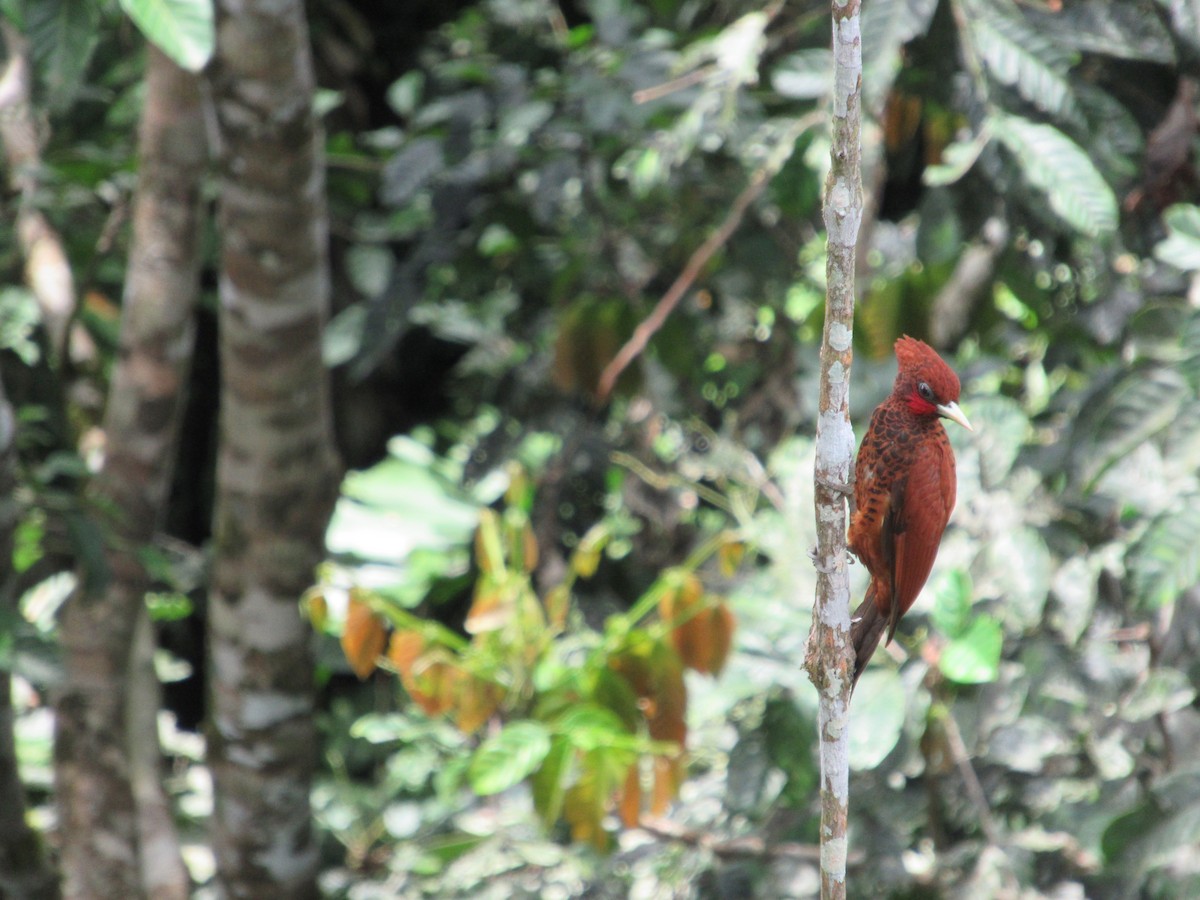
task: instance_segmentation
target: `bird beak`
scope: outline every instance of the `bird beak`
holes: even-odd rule
[[[973,432],[973,428],[965,415],[955,402],[950,402],[943,405],[938,405],[936,408],[939,415],[949,419],[959,424],[968,430]]]

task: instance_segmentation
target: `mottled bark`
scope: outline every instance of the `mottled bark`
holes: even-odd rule
[[[259,900],[316,898],[317,847],[312,830],[309,797],[316,743],[310,628],[300,619],[297,600],[312,580],[337,485],[328,385],[320,347],[329,294],[322,138],[312,107],[314,79],[303,5],[299,0],[222,0],[218,5],[217,49],[211,77],[221,148],[220,230],[222,238],[220,290],[221,413],[213,582],[209,607],[212,715],[208,748],[216,795],[212,827],[220,896]]]
[[[111,575],[103,590],[74,595],[64,613],[61,631],[67,670],[58,705],[56,773],[67,897],[187,897],[188,886],[164,795],[157,782],[156,689],[143,668],[134,667],[133,642],[143,616],[147,577],[137,554],[159,529],[168,499],[194,337],[193,314],[198,292],[201,186],[207,159],[203,112],[197,80],[151,48],[147,73],[147,95],[139,139],[141,160],[133,223],[133,239],[123,302],[120,348],[105,416],[106,458],[92,488],[101,509],[112,511],[106,559]],[[140,671],[140,689],[130,687]]]
[[[67,331],[76,306],[76,292],[73,275],[60,236],[34,203],[38,183],[37,176],[41,163],[41,148],[36,118],[30,103],[30,71],[26,42],[18,30],[9,22],[0,20],[0,28],[7,54],[0,80],[0,140],[9,172],[9,187],[19,195],[16,223],[16,232],[25,262],[25,278],[39,306],[50,345],[56,357],[67,350]]]
[[[26,801],[16,759],[14,733],[14,713],[11,700],[11,674],[0,669],[0,896],[38,900],[55,900],[60,896],[57,876],[49,866],[38,835],[26,822]],[[14,533],[18,513],[14,493],[16,483],[15,416],[0,384],[0,605],[8,615],[15,615],[16,602],[12,564]]]
[[[846,495],[835,487],[849,484],[855,442],[849,416],[849,381],[852,358],[855,252],[863,208],[861,169],[861,84],[862,62],[859,0],[833,0],[834,87],[831,122],[831,169],[826,183],[824,217],[827,230],[827,296],[820,364],[821,382],[816,436],[815,501],[818,542],[815,559],[818,572],[816,603],[805,666],[819,693],[818,725],[821,771],[821,896],[825,899],[846,897],[846,875],[849,770],[848,755],[849,702],[852,689],[853,655],[850,643],[850,600],[846,545],[847,512]]]

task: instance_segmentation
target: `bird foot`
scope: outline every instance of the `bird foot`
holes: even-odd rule
[[[853,496],[854,484],[835,481],[818,477],[816,481],[818,484],[830,490],[845,496]]]
[[[807,553],[815,568],[820,574],[833,575],[837,570],[836,565],[831,566],[823,564],[819,561],[818,547],[815,544],[808,549]]]
[[[856,502],[853,481],[847,482],[840,482],[818,477],[816,483],[825,488],[846,498],[849,513],[852,518],[856,510]]]

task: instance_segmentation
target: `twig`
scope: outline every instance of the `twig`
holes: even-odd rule
[[[657,838],[676,842],[703,849],[720,858],[791,859],[817,863],[820,858],[820,849],[816,846],[794,842],[768,842],[760,836],[752,835],[720,840],[709,832],[687,828],[663,818],[643,817],[638,824],[639,829]],[[850,862],[857,865],[866,858],[859,852]]]
[[[674,92],[688,88],[702,81],[719,70],[718,66],[712,64],[692,71],[663,83],[634,92],[632,98],[636,104],[643,104],[666,96]]]
[[[856,249],[863,216],[861,123],[862,109],[862,55],[860,0],[836,0],[831,4],[834,69],[830,147],[831,165],[825,186],[823,215],[827,233],[825,321],[820,351],[820,381],[814,467],[814,500],[818,549],[818,577],[812,623],[804,664],[819,696],[818,719],[820,770],[821,900],[845,900],[849,795],[849,707],[852,688],[853,650],[850,641],[850,594],[847,568],[845,496],[826,485],[849,483],[854,440],[849,414],[849,380],[853,356],[852,339],[855,298]]]
[[[956,721],[948,708],[941,720],[946,733],[947,741],[955,763],[965,784],[968,795],[976,809],[982,829],[989,843],[996,846],[1000,846],[1000,836],[984,791],[970,760],[969,755]]]
[[[644,350],[650,340],[662,327],[668,317],[718,249],[724,245],[740,225],[747,209],[758,197],[790,157],[798,136],[824,118],[820,113],[811,113],[796,121],[781,139],[777,149],[754,174],[749,183],[737,197],[721,225],[694,251],[679,276],[658,302],[649,316],[638,325],[633,334],[605,368],[600,377],[596,393],[598,402],[602,404],[608,399],[620,375]]]

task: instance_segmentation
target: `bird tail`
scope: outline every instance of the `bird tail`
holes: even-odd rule
[[[876,649],[888,625],[888,619],[880,613],[876,605],[874,587],[870,586],[864,599],[853,615],[851,621],[851,642],[855,651],[854,671],[851,692]]]

